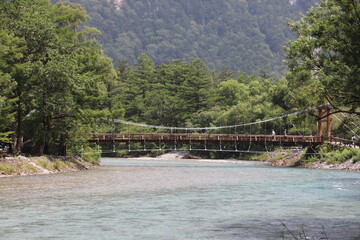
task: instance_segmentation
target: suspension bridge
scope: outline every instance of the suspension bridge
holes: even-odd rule
[[[160,150],[165,143],[174,147],[170,150],[176,150],[179,144],[188,145],[188,150],[209,150],[208,145],[217,146],[216,149],[211,149],[211,151],[241,151],[239,146],[248,146],[247,153],[252,146],[265,146],[304,147],[313,147],[323,143],[326,141],[341,145],[342,144],[347,145],[360,146],[360,142],[341,138],[336,138],[331,135],[331,123],[332,119],[331,112],[331,105],[323,105],[325,106],[315,107],[304,110],[261,121],[243,124],[228,126],[195,128],[177,127],[171,127],[151,125],[129,122],[122,120],[116,120],[116,122],[127,125],[156,129],[163,129],[170,132],[164,133],[98,133],[90,135],[89,142],[99,143],[112,143],[115,149],[115,143],[124,143],[128,145],[128,151],[143,150],[141,151],[151,150],[146,147],[146,143],[152,143],[157,145]],[[194,133],[194,131],[201,131],[237,128],[242,127],[265,123],[306,112],[317,108],[318,113],[317,128],[317,133],[315,136],[297,135],[289,135],[285,133],[280,135],[273,133],[269,135],[265,134],[229,134],[207,133]],[[142,149],[131,149],[131,143],[138,143],[144,146]],[[323,134],[323,124],[326,123],[326,135]],[[193,148],[193,145],[199,146],[203,146],[203,149]],[[175,133],[179,131],[184,131],[187,133]],[[229,150],[228,146],[232,146]]]
[[[196,134],[190,133],[186,134],[180,133],[160,133],[130,134],[126,133],[122,134],[104,133],[106,134],[93,134],[91,137],[90,142],[119,142],[128,143],[135,142],[145,143],[149,142],[156,143],[170,143],[172,144],[183,143],[191,145],[193,143],[201,143],[205,145],[208,143],[214,143],[219,145],[226,144],[232,144],[237,145],[241,144],[250,145],[271,145],[294,146],[312,146],[320,144],[324,141],[322,136],[307,136],[285,135],[248,135],[226,134]]]

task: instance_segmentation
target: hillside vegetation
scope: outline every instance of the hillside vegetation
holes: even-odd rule
[[[314,2],[302,0],[293,1],[285,0],[229,0],[225,1],[211,0],[126,0],[122,1],[108,0],[69,0],[72,2],[81,4],[87,11],[91,18],[89,25],[103,31],[99,41],[104,45],[105,54],[114,59],[115,63],[120,59],[126,59],[132,64],[140,54],[145,52],[157,65],[173,59],[201,58],[211,69],[227,67],[237,71],[249,73],[257,73],[261,68],[273,73],[283,73],[286,66],[282,63],[283,57],[283,51],[282,47],[293,35],[286,24],[289,19],[298,19],[300,14],[305,12]]]

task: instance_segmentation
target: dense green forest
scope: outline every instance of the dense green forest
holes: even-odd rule
[[[224,1],[212,0],[123,0],[121,6],[116,7],[113,0],[70,0],[72,2],[81,4],[87,11],[91,18],[87,25],[98,28],[103,33],[99,40],[104,48],[105,54],[114,59],[115,65],[119,59],[126,59],[131,63],[135,63],[137,58],[141,53],[145,53],[158,65],[174,59],[181,59],[200,58],[212,69],[231,68],[232,70],[245,72],[249,74],[258,73],[261,68],[277,76],[284,73],[286,68],[282,61],[284,53],[283,45],[294,36],[286,24],[289,19],[298,19],[300,14],[305,12],[315,1],[309,0],[298,0],[291,4],[289,0],[228,0]]]
[[[111,59],[103,56],[101,46],[92,38],[99,33],[96,29],[87,28],[77,31],[79,25],[89,18],[81,6],[68,3],[62,3],[52,6],[48,0],[36,0],[32,1],[16,0],[14,1],[0,1],[0,58],[1,96],[0,102],[1,120],[0,127],[4,141],[11,136],[12,150],[15,154],[25,151],[35,154],[52,153],[65,155],[67,150],[75,154],[81,142],[85,141],[86,135],[91,129],[91,114],[102,108],[99,99],[107,97],[107,87],[116,75],[111,63]]]
[[[89,18],[85,10],[80,5],[68,2],[60,2],[53,4],[48,0],[9,0],[0,2],[0,132],[1,142],[10,142],[14,153],[80,155],[83,150],[93,147],[86,142],[90,133],[103,132],[124,132],[153,131],[115,124],[113,120],[118,119],[163,126],[202,127],[241,124],[260,120],[331,102],[335,112],[347,114],[334,121],[334,135],[347,138],[360,132],[358,120],[360,102],[359,95],[360,57],[359,38],[360,29],[358,12],[360,8],[358,1],[327,0],[309,11],[308,16],[289,24],[296,37],[287,47],[287,64],[291,70],[284,77],[276,78],[263,71],[255,75],[229,69],[212,69],[201,58],[174,59],[156,63],[149,54],[139,53],[133,65],[132,59],[121,59],[114,69],[112,59],[105,56],[97,39],[100,33],[96,28],[84,27]],[[316,134],[316,112],[310,112],[257,126],[251,129],[252,133],[270,134],[273,128],[280,133],[285,126],[290,134]]]

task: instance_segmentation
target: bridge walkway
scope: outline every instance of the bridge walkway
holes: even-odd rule
[[[228,134],[202,134],[168,133],[139,133],[135,134],[123,133],[99,133],[97,134],[92,134],[89,140],[91,142],[117,142],[132,143],[137,142],[144,143],[148,142],[163,143],[181,143],[190,144],[194,142],[201,143],[214,143],[219,144],[226,143],[252,145],[272,145],[295,146],[314,146],[323,143],[323,138],[320,136],[309,136],[287,135],[250,135]]]

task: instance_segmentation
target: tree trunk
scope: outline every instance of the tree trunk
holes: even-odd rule
[[[21,154],[21,150],[23,145],[23,141],[22,124],[22,111],[21,104],[19,101],[18,106],[16,119],[16,123],[15,129],[16,129],[15,133],[13,137],[13,145],[12,143],[13,154],[17,155]]]
[[[59,148],[59,152],[57,153],[61,156],[65,156],[67,155],[67,151],[65,142],[65,138],[64,134],[61,134]]]

